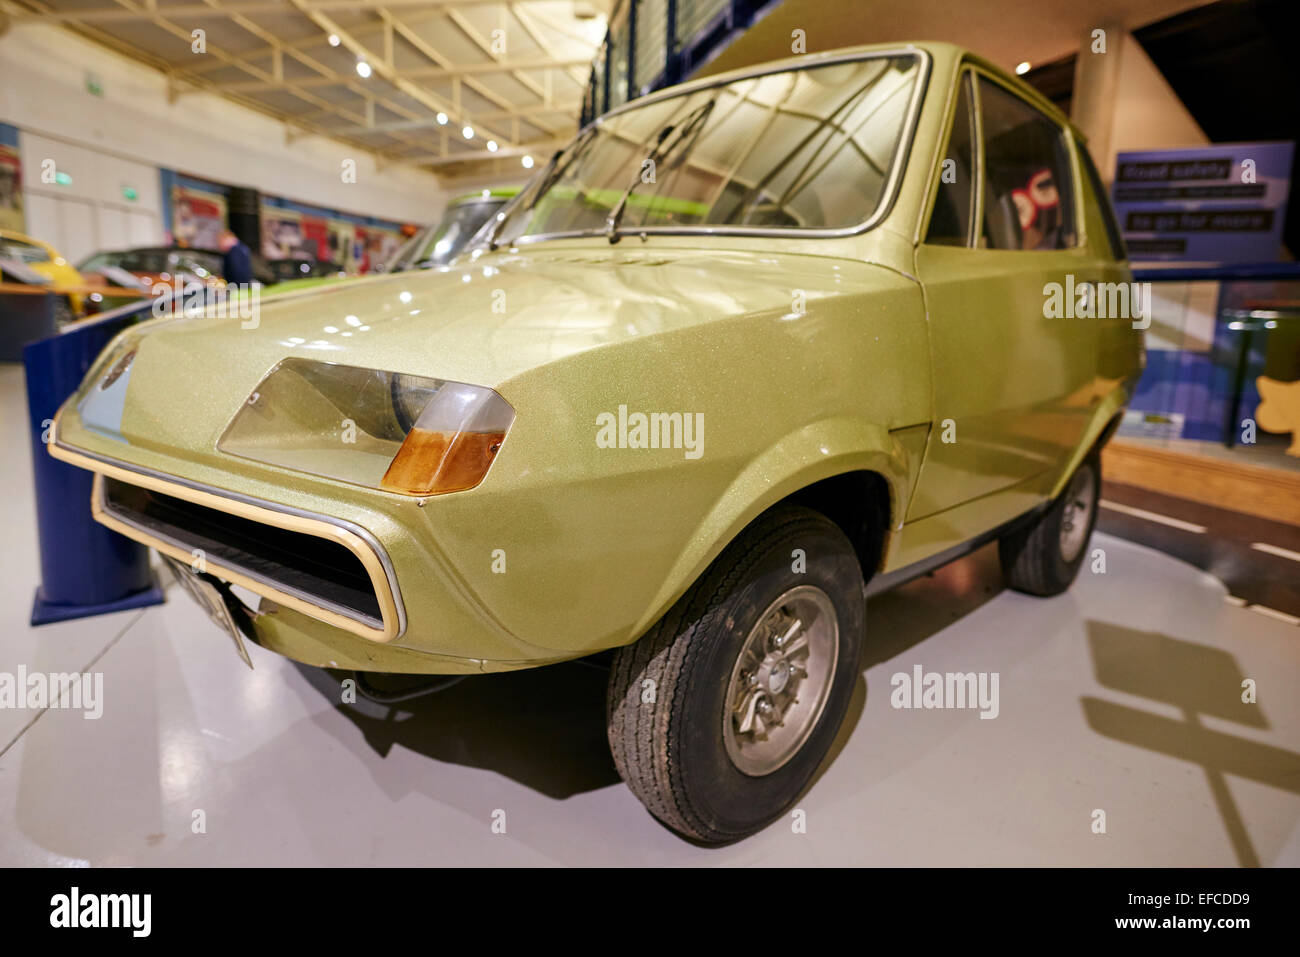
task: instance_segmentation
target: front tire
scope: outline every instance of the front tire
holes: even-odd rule
[[[1079,465],[1062,495],[1034,521],[1007,534],[999,541],[999,556],[1006,583],[1012,589],[1033,595],[1046,597],[1062,593],[1072,584],[1084,559],[1095,523],[1100,495],[1100,458],[1094,452]]]
[[[842,721],[858,677],[865,616],[864,582],[853,546],[836,525],[814,510],[783,506],[760,518],[734,541],[695,584],[641,640],[616,652],[607,695],[608,736],[617,770],[633,792],[657,818],[681,834],[708,844],[728,843],[755,833],[783,814],[794,803],[820,766]]]

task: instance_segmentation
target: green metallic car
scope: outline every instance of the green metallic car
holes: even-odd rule
[[[1141,301],[1099,177],[1077,132],[1042,96],[984,60],[945,44],[918,44],[817,54],[686,84],[634,101],[587,126],[495,218],[472,251],[451,266],[366,279],[265,302],[258,317],[157,318],[111,343],[58,416],[50,449],[56,457],[96,473],[92,506],[99,521],[157,549],[231,634],[313,666],[395,674],[462,675],[527,668],[589,656],[609,659],[608,734],[617,770],[654,815],[683,835],[711,844],[752,834],[790,810],[827,754],[860,677],[869,596],[996,539],[1009,587],[1045,597],[1067,589],[1085,557],[1099,498],[1099,451],[1119,421],[1142,365]]]

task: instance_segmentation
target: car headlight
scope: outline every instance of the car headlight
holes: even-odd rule
[[[105,374],[130,350],[135,346],[133,330],[127,329],[115,335],[91,363],[81,385],[83,391],[89,390],[92,385],[102,385]]]
[[[220,451],[274,465],[401,494],[424,496],[471,489],[484,479],[514,419],[514,409],[492,389],[468,384],[292,357],[279,363],[260,383],[234,417],[217,444]]]
[[[137,352],[137,346],[135,338],[121,333],[108,345],[93,362],[81,386],[77,409],[83,425],[89,429],[110,438],[122,441],[121,424],[130,369]]]

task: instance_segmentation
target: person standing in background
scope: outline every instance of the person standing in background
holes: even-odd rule
[[[219,248],[223,255],[223,272],[227,284],[250,284],[254,281],[250,250],[234,233],[227,229],[220,234]]]

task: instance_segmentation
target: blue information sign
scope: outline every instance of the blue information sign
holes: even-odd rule
[[[1119,153],[1113,188],[1113,200],[1130,257],[1135,261],[1170,260],[1219,263],[1270,262],[1279,259],[1294,146],[1292,142],[1211,145],[1193,148]]]

